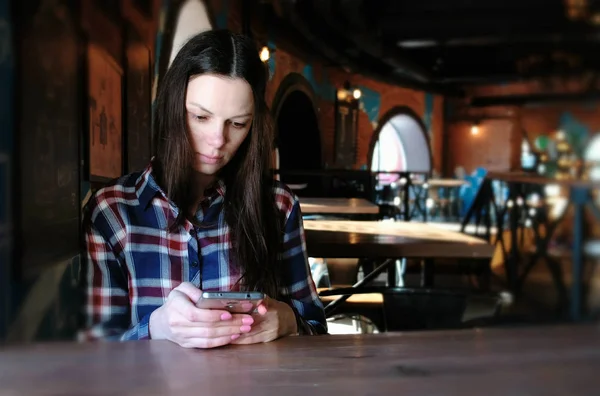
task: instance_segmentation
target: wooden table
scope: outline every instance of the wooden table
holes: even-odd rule
[[[478,238],[420,223],[409,222],[363,221],[304,220],[307,252],[310,257],[331,258],[358,258],[368,260],[362,264],[366,276],[351,287],[343,290],[344,294],[324,307],[326,314],[330,315],[359,288],[367,285],[381,274],[387,271],[388,287],[400,286],[404,283],[398,280],[398,272],[395,259],[406,258],[424,259],[421,275],[421,286],[426,287],[434,286],[434,259],[447,258],[467,258],[490,259],[494,251],[493,246]],[[378,266],[372,265],[371,260],[381,262]],[[485,265],[489,273],[489,259]],[[367,264],[371,270],[366,269]]]
[[[421,223],[407,222],[311,220],[304,220],[308,255],[312,257],[335,258],[369,258],[373,259],[392,258],[491,258],[494,250],[492,245],[478,238]]]
[[[469,183],[465,180],[461,179],[439,179],[429,179],[425,181],[413,181],[414,184],[418,185],[422,185],[427,184],[429,188],[451,188],[460,187]]]
[[[227,347],[211,350],[193,350],[181,348],[167,341],[83,344],[67,343],[38,344],[0,349],[0,395],[212,395],[395,395],[399,394],[416,395],[597,395],[600,387],[600,332],[597,326],[565,326],[515,329],[482,329],[436,332],[393,333],[343,336],[290,337],[266,344]]]
[[[300,197],[300,206],[303,214],[349,214],[353,215],[358,214],[379,214],[379,207],[375,204],[365,199],[357,198],[322,198]]]

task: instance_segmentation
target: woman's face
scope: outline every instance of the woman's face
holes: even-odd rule
[[[190,78],[186,95],[187,122],[195,156],[194,169],[205,175],[214,175],[231,160],[248,134],[253,120],[254,106],[252,87],[243,79],[204,74]]]

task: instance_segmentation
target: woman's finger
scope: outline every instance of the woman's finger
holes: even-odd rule
[[[211,338],[218,338],[226,336],[238,335],[248,333],[252,330],[251,326],[245,325],[236,326],[235,324],[230,326],[210,327],[180,327],[173,329],[173,334],[179,339]]]
[[[259,304],[256,310],[259,314],[259,315],[264,316],[268,311],[267,305],[264,301],[263,303]]]
[[[179,344],[183,347],[188,348],[201,348],[205,349],[210,348],[214,348],[230,344],[234,340],[238,337],[231,336],[222,336],[224,337],[212,338],[191,338],[187,339]]]
[[[223,327],[233,326],[252,325],[257,322],[252,316],[244,314],[236,314],[223,316],[227,319],[218,318],[220,320],[216,322],[214,321],[190,320],[190,314],[186,315],[179,312],[174,313],[169,321],[169,325],[172,327]],[[202,317],[199,313],[194,319],[202,319]]]
[[[189,300],[195,304],[200,298],[202,294],[202,291],[190,282],[183,282],[173,289],[178,291],[187,296]]]
[[[277,339],[277,329],[261,328],[257,329],[253,329],[250,333],[243,334],[237,339],[232,341],[231,344],[245,345],[258,343],[269,342]]]

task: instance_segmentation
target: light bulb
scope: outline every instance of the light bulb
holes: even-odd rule
[[[270,56],[270,52],[267,46],[263,46],[260,52],[260,55],[259,55],[262,62],[265,62],[269,60]]]

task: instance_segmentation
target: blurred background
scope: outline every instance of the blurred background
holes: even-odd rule
[[[598,258],[598,190],[600,175],[600,1],[592,0],[220,0],[0,0],[0,340],[17,341],[72,339],[77,328],[81,300],[77,290],[81,253],[81,208],[94,191],[113,178],[143,168],[152,156],[152,110],[157,86],[179,48],[192,34],[209,29],[226,28],[252,36],[270,74],[267,99],[277,125],[276,150],[276,176],[292,186],[300,197],[362,197],[380,206],[380,220],[426,222],[441,228],[475,235],[495,245],[495,255],[489,263],[492,275],[491,289],[506,294],[503,323],[572,320],[568,313],[574,297],[568,297],[575,276],[584,318],[595,318],[600,307],[600,277],[596,270]],[[310,258],[318,286],[334,287],[338,261]],[[469,281],[469,275],[448,271],[448,285]],[[518,175],[519,191],[510,182]],[[353,284],[355,278],[338,284]]]

